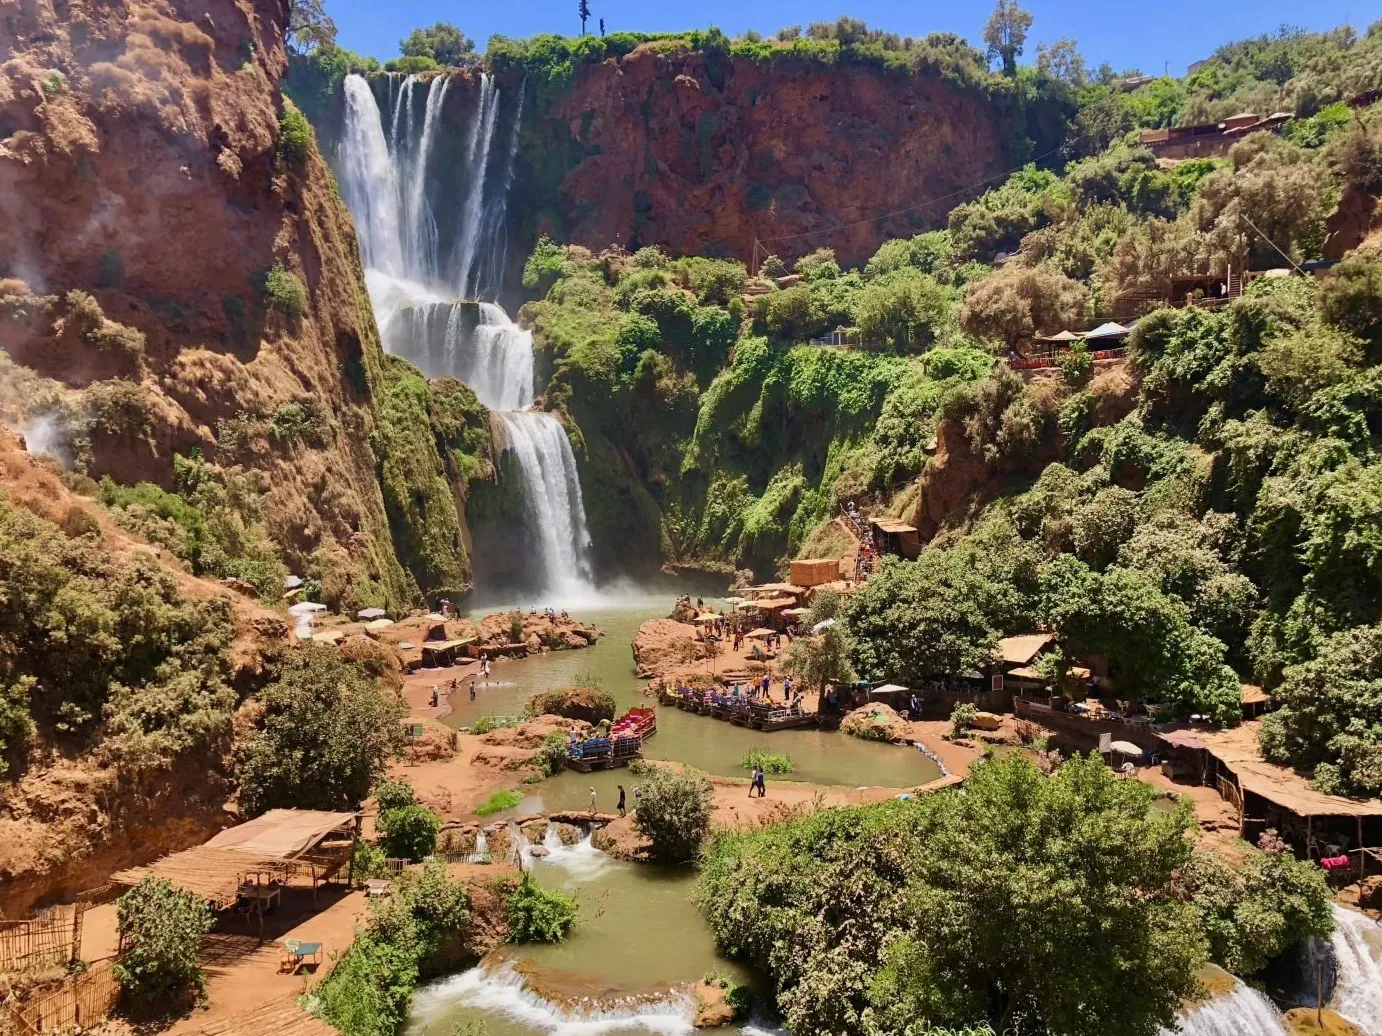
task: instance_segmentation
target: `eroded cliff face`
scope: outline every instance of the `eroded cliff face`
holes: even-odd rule
[[[61,0],[0,0],[0,283],[0,294],[13,302],[1,344],[17,362],[73,390],[68,410],[88,416],[89,474],[173,485],[173,456],[196,449],[216,465],[254,468],[267,474],[262,521],[292,570],[319,578],[335,602],[401,603],[417,595],[417,582],[399,561],[379,485],[379,395],[387,383],[349,215],[312,140],[283,141],[284,102],[277,87],[286,65],[282,39],[289,6],[284,0],[117,0],[73,5]],[[72,332],[72,289],[90,292],[107,320],[143,335],[142,347],[119,349],[131,336]],[[285,298],[283,273],[305,291]]]
[[[992,104],[937,77],[885,73],[859,65],[824,66],[795,61],[765,63],[680,51],[662,54],[645,47],[623,58],[580,67],[569,89],[535,90],[519,148],[511,210],[523,236],[546,232],[563,241],[591,247],[661,245],[673,253],[749,258],[755,237],[771,252],[788,259],[825,245],[835,248],[842,264],[863,261],[887,238],[912,234],[943,222],[956,198],[925,204],[977,184],[1003,169],[1003,144]],[[881,221],[873,217],[903,209],[911,212]],[[820,231],[847,223],[856,224],[829,234]]]

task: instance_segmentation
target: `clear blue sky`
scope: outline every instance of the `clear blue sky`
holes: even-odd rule
[[[1375,0],[1314,0],[1308,3],[1264,0],[1024,0],[1035,18],[1024,60],[1033,60],[1036,43],[1068,36],[1077,39],[1091,67],[1107,61],[1119,71],[1137,66],[1147,73],[1160,73],[1168,61],[1171,74],[1182,75],[1190,62],[1208,56],[1220,44],[1269,31],[1286,22],[1317,32],[1350,21],[1359,32],[1382,13]],[[921,36],[933,31],[952,31],[977,44],[992,0],[955,0],[939,3],[899,3],[877,0],[705,0],[698,4],[641,0],[590,0],[594,20],[603,17],[608,31],[672,31],[716,25],[732,36],[753,28],[767,35],[786,25],[834,19],[842,13],[864,19],[869,25],[904,35]],[[482,48],[493,33],[519,38],[543,32],[578,33],[577,0],[528,0],[463,4],[435,0],[326,0],[328,11],[338,24],[340,46],[382,59],[397,56],[397,42],[414,27],[442,20],[455,23]]]

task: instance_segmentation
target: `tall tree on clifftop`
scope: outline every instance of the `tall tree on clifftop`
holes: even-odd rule
[[[441,66],[455,66],[469,63],[475,56],[475,44],[454,23],[438,22],[429,28],[416,28],[408,37],[400,42],[400,52],[407,57],[425,57],[433,59]]]
[[[591,15],[591,11],[588,0],[578,0],[578,13],[581,23],[581,34],[583,37],[586,33],[586,24]]]
[[[334,20],[327,15],[322,0],[292,0],[289,13],[289,20],[285,35],[285,41],[290,48],[305,55],[318,47],[331,47],[335,45],[337,30]]]
[[[1017,0],[998,0],[983,32],[983,38],[988,47],[987,52],[990,62],[996,57],[1001,59],[1004,75],[1016,76],[1016,59],[1022,52],[1027,33],[1033,22],[1032,14],[1018,6]]]

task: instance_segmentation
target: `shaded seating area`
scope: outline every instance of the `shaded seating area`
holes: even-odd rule
[[[1382,841],[1382,798],[1354,798],[1325,794],[1312,787],[1308,775],[1263,759],[1257,741],[1258,721],[1249,721],[1225,730],[1182,728],[1157,733],[1165,768],[1216,789],[1239,813],[1240,835],[1254,841],[1267,827],[1277,830],[1301,857],[1314,860],[1348,858],[1348,865],[1337,868],[1356,880],[1377,869]]]
[[[307,872],[315,907],[318,888],[348,870],[359,833],[360,813],[279,809],[223,831],[200,846],[167,855],[146,866],[125,869],[112,875],[112,882],[133,887],[149,876],[160,878],[206,901],[215,912],[231,912],[251,923],[257,918],[260,940],[264,938],[264,917],[280,908],[285,887],[292,876]]]

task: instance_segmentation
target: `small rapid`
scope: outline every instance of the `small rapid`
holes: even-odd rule
[[[1382,926],[1364,914],[1333,904],[1332,908],[1336,926],[1330,942],[1335,971],[1334,993],[1329,1005],[1345,1018],[1359,1026],[1369,1036],[1382,1036],[1382,949]]]
[[[662,1036],[690,1036],[696,1003],[688,994],[668,994],[661,998],[624,997],[590,1006],[563,1005],[542,997],[531,988],[512,962],[484,964],[418,990],[407,1031],[414,1036],[443,1036],[450,1031],[447,1026],[457,1007],[501,1015],[531,1030],[559,1036],[591,1036],[624,1031],[640,1031]]]
[[[1163,1030],[1164,1036],[1282,1036],[1288,1035],[1278,1010],[1268,998],[1236,978],[1231,992],[1215,996],[1180,1018],[1175,1030]]]

